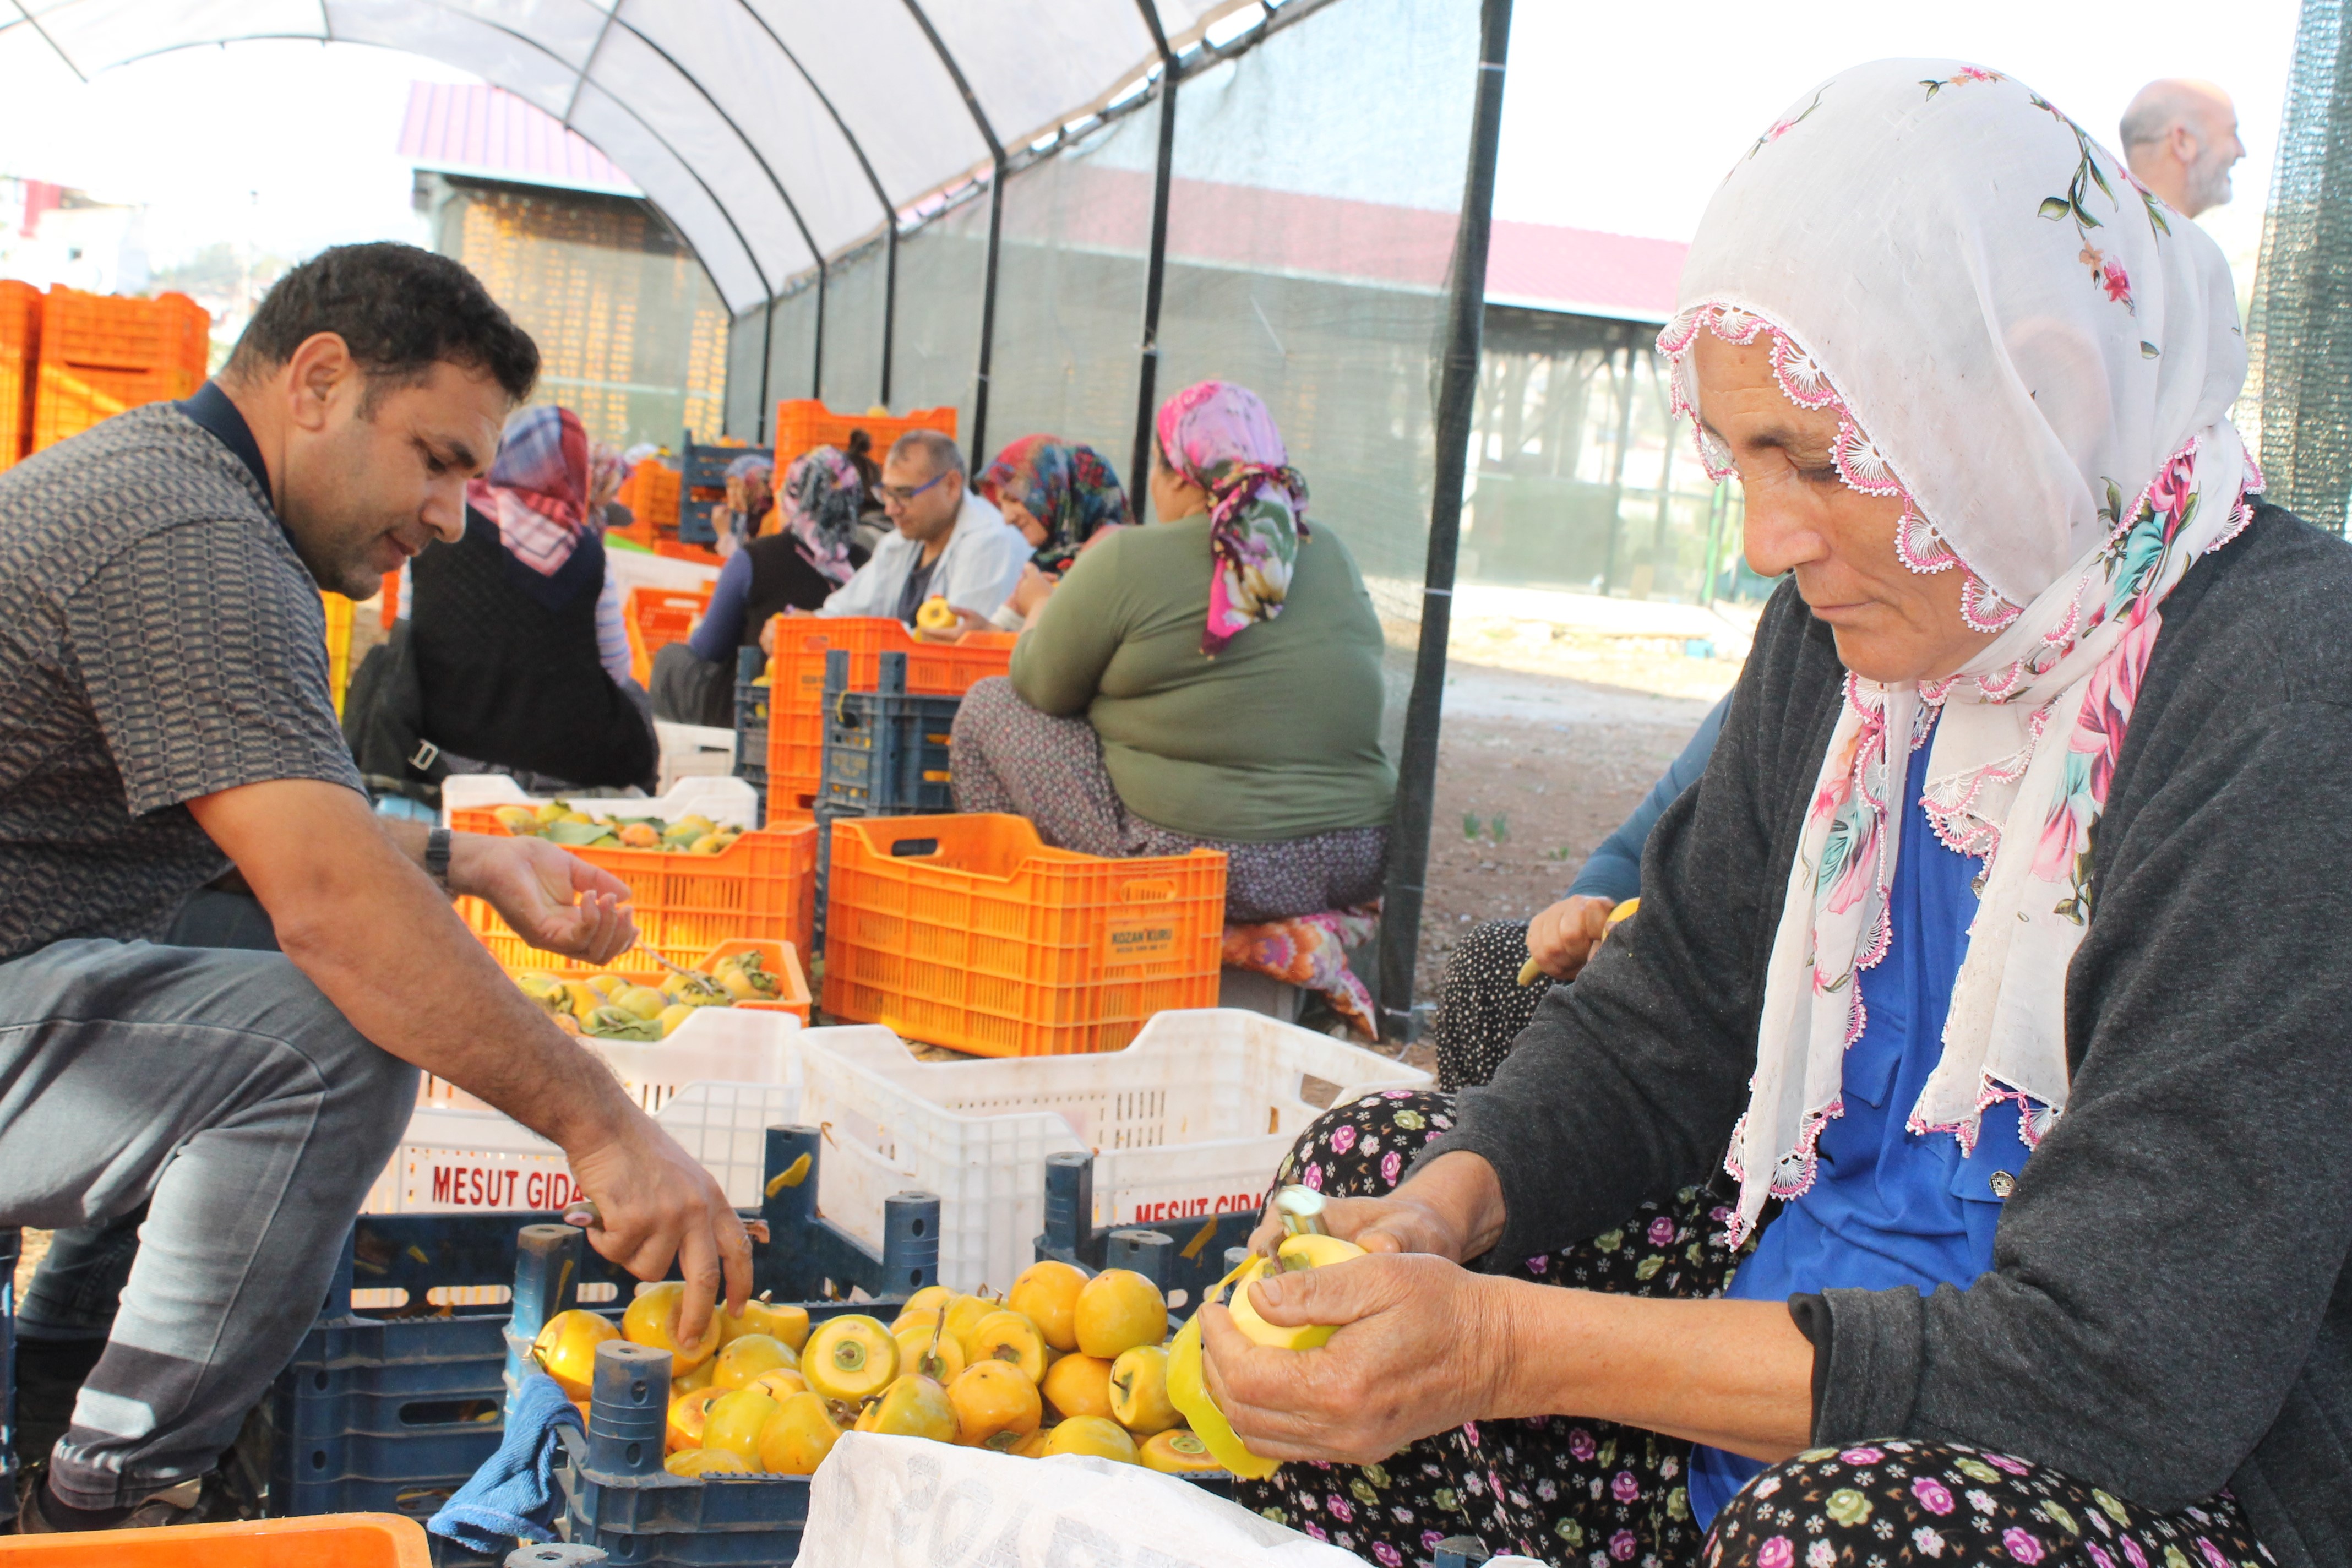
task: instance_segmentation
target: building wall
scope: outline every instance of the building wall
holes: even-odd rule
[[[1703,471],[1685,424],[1673,418],[1654,324],[1489,305],[1471,457],[1475,487],[1457,555],[1457,577],[1465,584],[1565,589],[1622,598],[1683,603],[1760,595],[1767,585],[1744,570],[1739,550],[1743,509],[1738,486],[1715,484]]]
[[[719,433],[727,380],[728,314],[698,260],[654,210],[638,199],[421,174],[419,199],[432,210],[436,249],[466,264],[540,345],[543,373],[533,402],[566,405],[578,414],[591,437],[625,446],[649,441],[677,448],[686,430],[705,440]]]

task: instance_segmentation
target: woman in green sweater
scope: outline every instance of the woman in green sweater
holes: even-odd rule
[[[1305,489],[1261,400],[1241,386],[1208,381],[1177,395],[1160,409],[1151,492],[1158,525],[1107,531],[1077,558],[1020,638],[1008,678],[981,681],[967,694],[954,727],[952,768],[959,810],[1015,813],[1032,820],[1048,845],[1106,857],[1178,854],[1207,847],[1228,854],[1228,919],[1249,923],[1363,904],[1379,896],[1395,774],[1381,746],[1382,632],[1352,557],[1332,533],[1307,530]]]

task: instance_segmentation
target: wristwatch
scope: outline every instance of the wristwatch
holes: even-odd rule
[[[436,826],[429,830],[425,849],[424,868],[446,895],[451,892],[449,878],[453,839],[452,830]]]

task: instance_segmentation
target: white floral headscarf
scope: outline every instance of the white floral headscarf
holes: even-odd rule
[[[1682,276],[1678,313],[1661,335],[1681,412],[1696,411],[1689,350],[1701,330],[1738,344],[1768,340],[1781,388],[1795,404],[1839,415],[1835,463],[1849,487],[1904,500],[1897,553],[1915,573],[1964,572],[1964,618],[1999,637],[1952,679],[1922,686],[1847,679],[1844,706],[1817,781],[1769,964],[1751,1095],[1726,1163],[1742,1185],[1733,1236],[1751,1231],[1767,1199],[1809,1190],[1821,1127],[1842,1111],[1843,1056],[1865,1026],[1857,974],[1884,956],[1907,756],[1932,731],[1922,804],[1947,845],[1989,858],[1936,1069],[1908,1116],[1911,1131],[1949,1131],[1972,1148],[1982,1110],[2003,1098],[2020,1101],[2027,1140],[2036,1142],[2067,1102],[2063,981],[2090,915],[2089,845],[2169,592],[2191,563],[2242,529],[2259,479],[2228,416],[2247,365],[2228,268],[2214,242],[2147,191],[2058,109],[2002,73],[1949,61],[1885,60],[1851,69],[1809,91],[1744,153],[1710,205]],[[1730,477],[1729,454],[1692,419],[1711,473]]]

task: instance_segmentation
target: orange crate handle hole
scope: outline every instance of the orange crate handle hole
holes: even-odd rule
[[[917,858],[935,856],[940,852],[940,840],[935,837],[894,839],[890,844],[888,852],[894,858]]]

